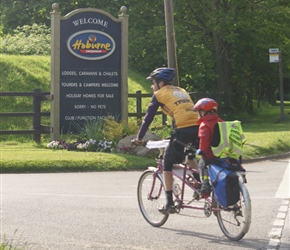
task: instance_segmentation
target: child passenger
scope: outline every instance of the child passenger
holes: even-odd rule
[[[199,166],[199,170],[202,177],[202,183],[200,192],[203,194],[210,193],[211,189],[208,178],[207,169],[203,167],[205,166],[204,161],[208,162],[212,160],[219,159],[213,154],[212,147],[212,142],[215,140],[214,135],[215,126],[217,122],[223,122],[223,120],[219,118],[218,113],[217,115],[218,104],[215,100],[208,98],[203,98],[198,101],[194,106],[193,110],[198,112],[198,118],[199,129],[198,136],[200,140],[199,143],[199,148],[203,153],[202,157],[203,161],[200,161]]]

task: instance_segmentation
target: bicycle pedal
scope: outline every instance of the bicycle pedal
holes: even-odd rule
[[[179,206],[175,206],[175,213],[179,214],[181,209],[180,208]]]

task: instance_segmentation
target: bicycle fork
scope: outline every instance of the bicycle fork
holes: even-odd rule
[[[156,199],[157,200],[161,195],[164,184],[163,176],[162,175],[158,170],[158,169],[154,167],[151,167],[147,169],[151,169],[149,170],[153,171],[153,181],[151,189],[149,194],[148,195],[148,200],[152,200]],[[152,196],[152,192],[153,193],[155,189],[156,181],[157,178],[159,178],[162,183],[162,185],[160,185],[159,189],[156,196]]]

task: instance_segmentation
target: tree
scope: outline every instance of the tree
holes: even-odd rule
[[[290,37],[288,25],[290,21],[290,2],[286,0],[250,0],[246,1],[236,0],[174,0],[174,16],[178,77],[180,85],[191,91],[216,93],[212,96],[229,108],[233,107],[239,111],[245,110],[253,112],[253,98],[262,101],[273,102],[279,89],[279,79],[277,65],[269,64],[268,53],[269,48],[280,48],[283,53],[283,64],[286,68],[290,63],[289,53],[290,49]],[[147,76],[155,67],[167,66],[165,22],[163,0],[142,1],[138,0],[123,0],[121,5],[119,0],[78,0],[74,1],[58,0],[62,16],[78,8],[92,7],[104,10],[116,17],[122,4],[128,8],[129,20],[129,61],[130,67]],[[54,1],[36,0],[27,0],[17,1],[3,0],[0,8],[2,20],[3,32],[8,33],[16,27],[34,23],[50,25],[50,16],[51,6]],[[289,71],[284,70],[284,78],[290,78]],[[224,96],[220,96],[221,92]]]
[[[190,58],[191,62],[196,62],[191,64],[191,71],[181,73],[194,82],[192,82],[192,89],[200,88],[199,84],[194,79],[201,79],[195,72],[201,72],[210,73],[209,76],[204,75],[207,89],[211,91],[227,93],[226,97],[231,95],[234,102],[234,106],[240,110],[244,107],[248,107],[248,111],[252,111],[252,99],[261,97],[261,93],[263,89],[263,95],[267,100],[274,99],[278,84],[274,80],[276,73],[271,67],[268,60],[268,49],[271,47],[279,47],[285,51],[289,51],[289,33],[286,28],[286,24],[289,23],[289,3],[285,1],[278,1],[274,0],[268,1],[259,0],[261,1],[203,0],[194,1],[186,0],[178,0],[174,7],[176,13],[184,13],[181,15],[175,14],[176,34],[177,37],[182,37],[180,40],[186,43],[178,42],[179,52],[192,51]],[[229,105],[233,102],[227,102],[227,98],[222,99]],[[211,73],[214,68],[214,74]]]
[[[50,25],[50,13],[52,9],[52,4],[56,2],[59,4],[62,15],[65,15],[73,10],[80,8],[94,7],[108,11],[113,11],[113,15],[119,13],[120,4],[115,0],[109,0],[105,1],[97,0],[82,0],[72,1],[60,0],[56,1],[52,0],[25,0],[17,1],[5,0],[1,0],[0,8],[1,22],[4,28],[3,29],[4,33],[8,33],[10,32],[19,26],[27,25],[31,25],[35,23],[40,24]]]

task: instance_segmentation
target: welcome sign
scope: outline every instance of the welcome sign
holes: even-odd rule
[[[108,116],[113,116],[117,120],[124,119],[123,108],[128,96],[124,97],[122,93],[126,93],[127,89],[127,64],[127,60],[123,59],[129,55],[123,53],[128,43],[128,36],[124,38],[123,32],[124,28],[123,19],[125,15],[124,12],[119,19],[115,18],[108,13],[97,9],[88,8],[75,10],[63,17],[59,17],[59,43],[55,42],[56,52],[59,44],[59,54],[52,55],[52,63],[55,63],[54,57],[59,58],[59,70],[55,67],[51,69],[57,76],[51,77],[59,83],[54,84],[53,92],[59,96],[59,114],[52,119],[59,121],[54,123],[54,127],[58,129],[60,133],[78,133],[80,128],[87,122],[103,119]],[[52,24],[55,22],[53,14],[58,14],[57,9],[52,14]],[[58,32],[57,27],[52,25],[52,31]],[[58,104],[54,98],[55,106]]]

